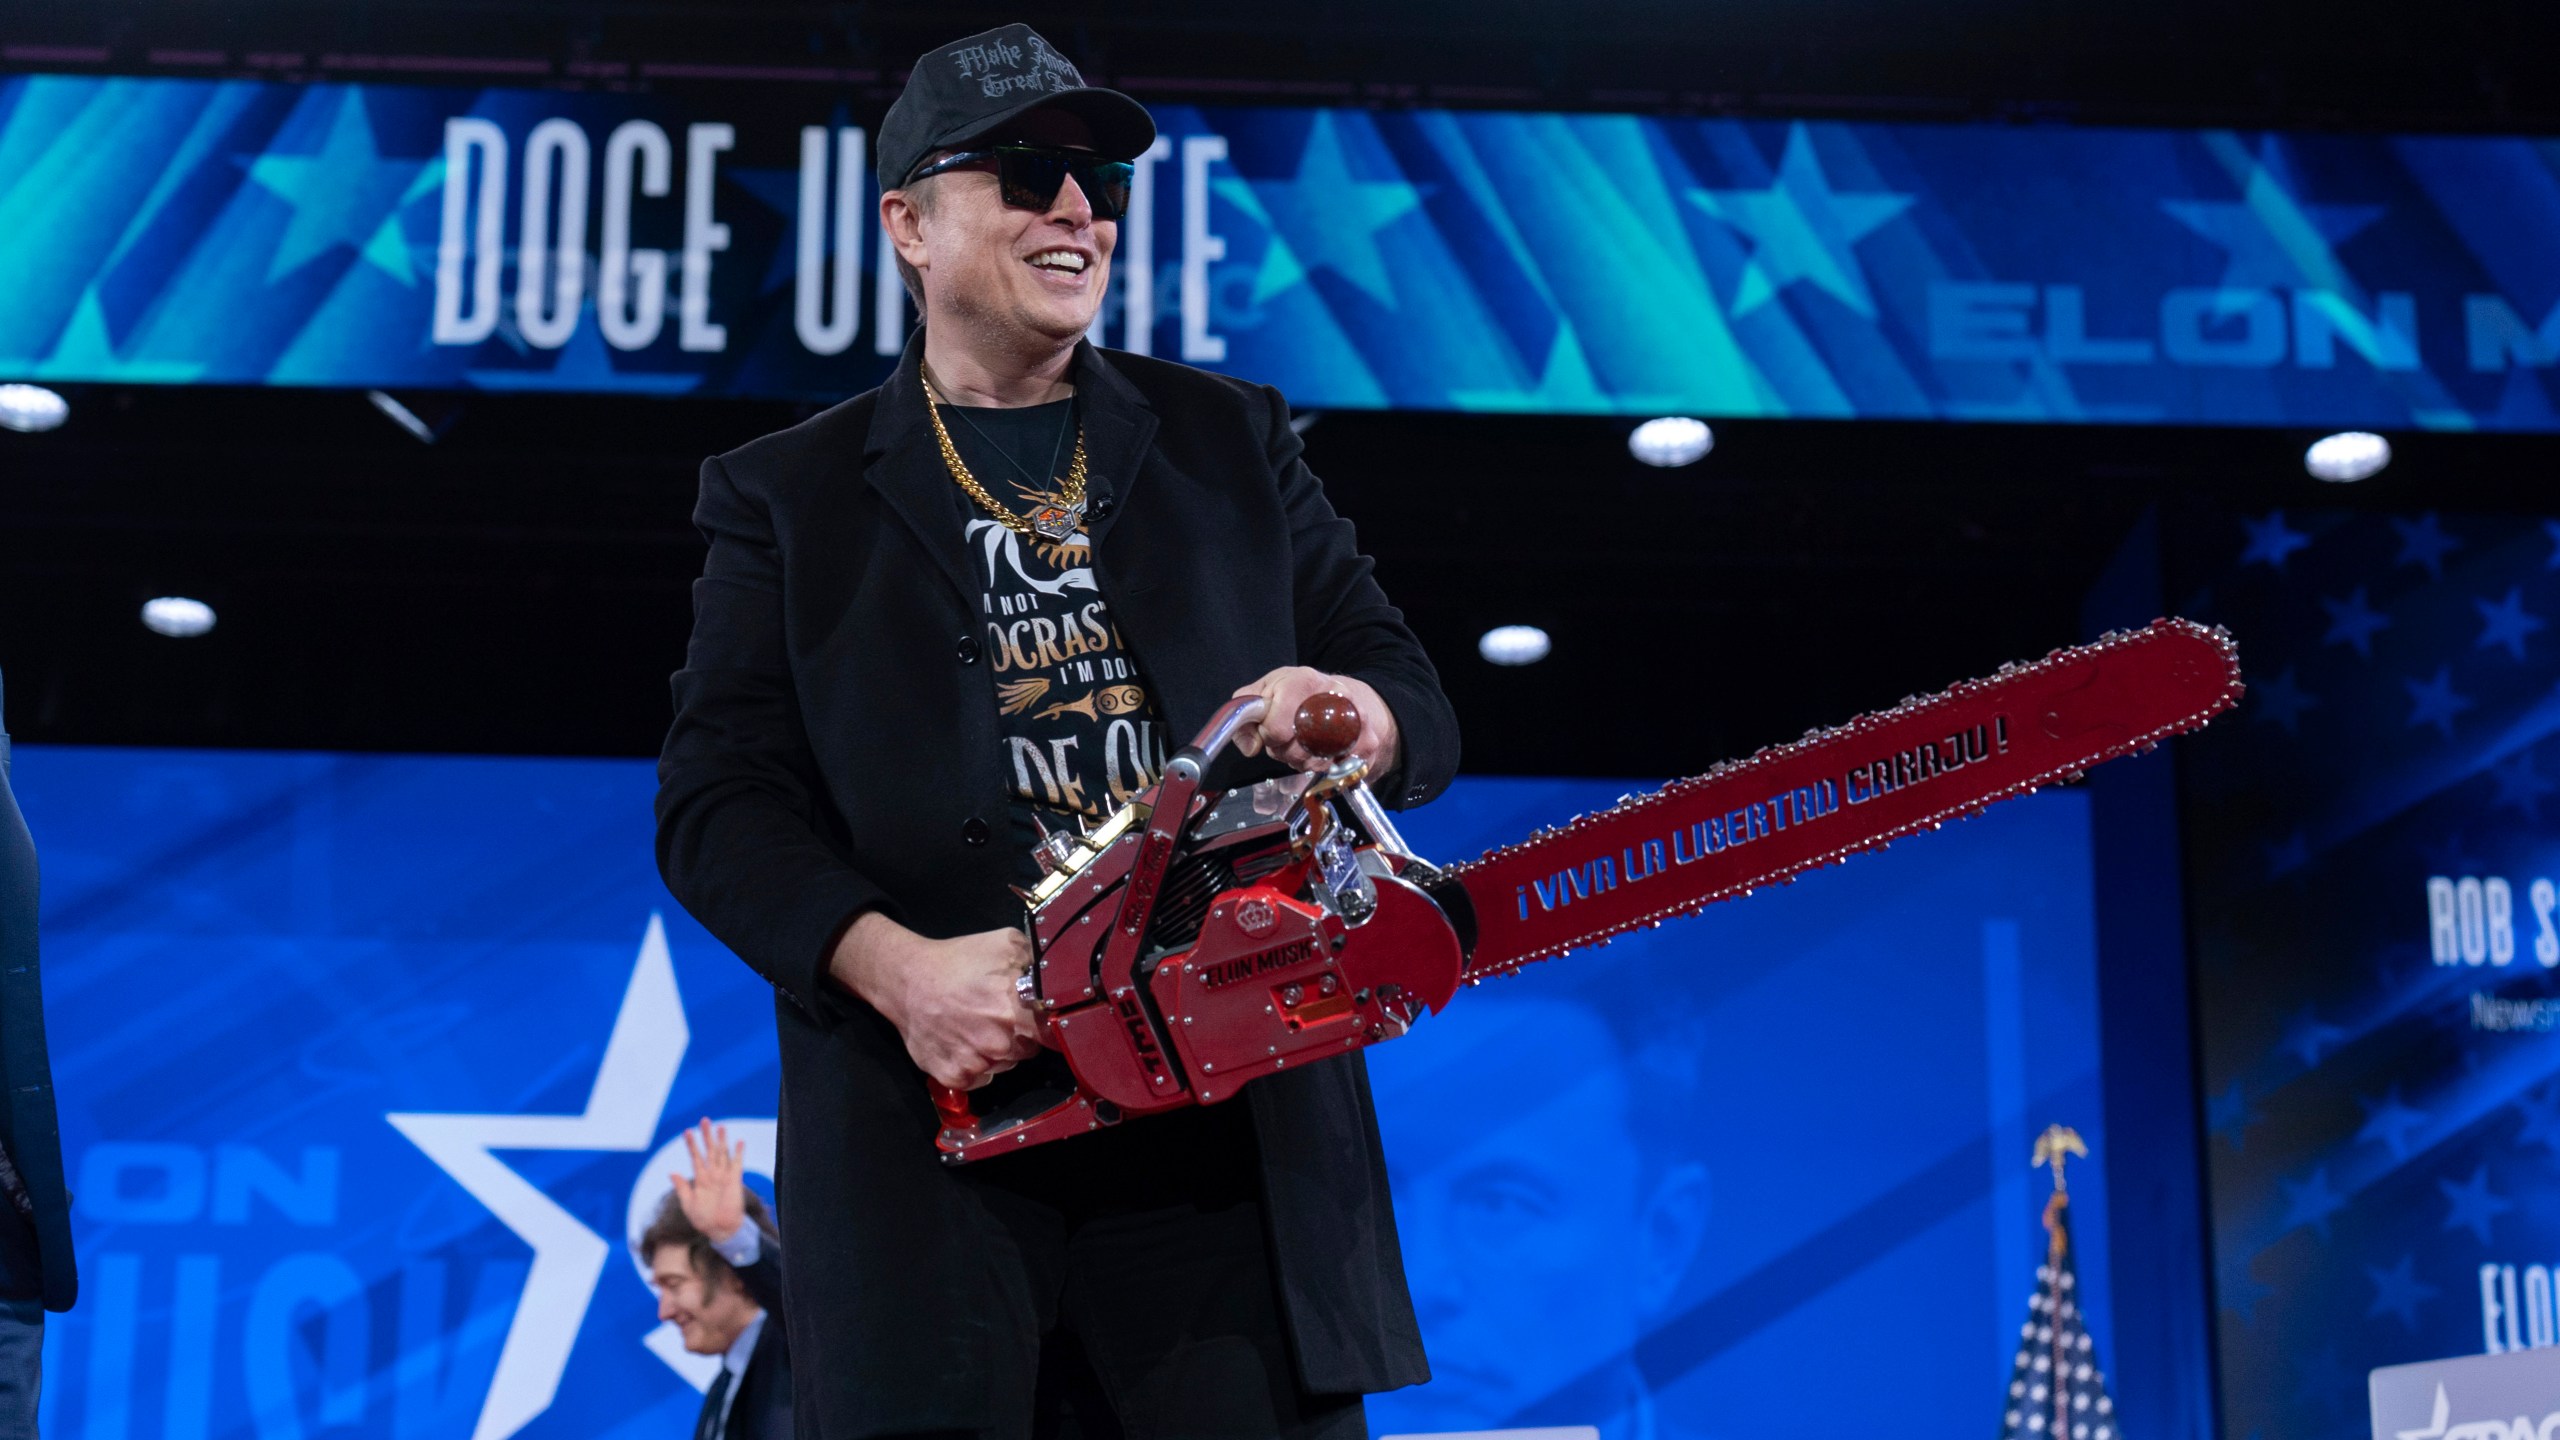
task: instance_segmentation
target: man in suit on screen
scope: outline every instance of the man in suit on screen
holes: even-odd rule
[[[1485,1431],[1517,1426],[1593,1426],[1601,1440],[1691,1440],[1695,1432],[1666,1409],[1637,1362],[1639,1342],[1669,1315],[1704,1238],[1711,1207],[1710,1177],[1699,1155],[1698,1054],[1708,1043],[1704,1027],[1645,1003],[1659,988],[1632,982],[1617,1008],[1590,994],[1525,980],[1509,990],[1487,987],[1437,1017],[1380,1082],[1414,1296],[1434,1360],[1434,1383],[1381,1401],[1378,1421],[1391,1430],[1420,1433]]]

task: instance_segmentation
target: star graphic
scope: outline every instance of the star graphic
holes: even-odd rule
[[[1792,125],[1773,184],[1763,190],[1692,190],[1688,198],[1710,215],[1749,236],[1754,246],[1738,284],[1730,313],[1737,318],[1766,305],[1799,279],[1808,281],[1860,315],[1873,319],[1876,308],[1853,246],[1913,204],[1916,196],[1902,192],[1836,192],[1822,169],[1807,125]]]
[[[2242,1255],[2236,1246],[2222,1252],[2216,1266],[2218,1273],[2214,1289],[2224,1307],[2234,1311],[2244,1324],[2253,1323],[2255,1307],[2273,1293],[2273,1287],[2257,1278],[2254,1273],[2255,1255]]]
[[[445,159],[439,154],[421,167],[365,245],[362,254],[365,259],[406,286],[415,287],[420,271],[413,258],[422,255],[433,257],[436,242],[414,243],[404,229],[403,218],[412,203],[427,195],[442,193],[445,171]]]
[[[1614,413],[1623,405],[1630,409],[1678,410],[1681,403],[1667,394],[1642,401],[1621,401],[1622,393],[1605,389],[1591,366],[1580,338],[1570,322],[1559,323],[1542,370],[1533,385],[1525,381],[1500,389],[1452,388],[1450,398],[1461,410],[1523,411],[1537,413]]]
[[[2282,510],[2275,510],[2258,521],[2241,520],[2248,540],[2238,563],[2243,566],[2253,563],[2265,563],[2281,573],[2289,555],[2310,545],[2309,536],[2286,527]]]
[[[2304,1179],[2298,1182],[2279,1179],[2279,1186],[2285,1193],[2288,1209],[2282,1224],[2288,1230],[2301,1225],[2311,1225],[2325,1240],[2329,1218],[2348,1203],[2346,1197],[2337,1194],[2330,1186],[2325,1167],[2317,1167]]]
[[[2236,1152],[2244,1148],[2246,1130],[2260,1118],[2250,1108],[2241,1082],[2234,1080],[2225,1091],[2208,1098],[2208,1125],[2211,1133],[2226,1138]]]
[[[2550,556],[2546,558],[2545,565],[2546,570],[2560,570],[2560,521],[2546,520],[2542,522],[2547,536],[2552,542],[2553,550]]]
[[[2397,1317],[2406,1329],[2413,1331],[2417,1328],[2416,1309],[2441,1291],[2413,1276],[2414,1256],[2405,1254],[2396,1265],[2387,1270],[2379,1267],[2364,1267],[2375,1288],[2375,1298],[2367,1312],[2369,1319],[2389,1313]]]
[[[2513,1102],[2525,1119],[2515,1142],[2518,1147],[2538,1144],[2560,1155],[2560,1081],[2555,1081]]]
[[[345,87],[339,106],[319,150],[309,154],[260,154],[249,163],[250,179],[293,206],[293,212],[265,275],[270,283],[340,245],[360,251],[365,258],[409,283],[412,279],[405,238],[396,233],[396,210],[418,193],[420,162],[383,157],[376,147],[360,88]],[[395,231],[387,242],[381,234],[387,227]]]
[[[2367,1100],[2358,1096],[2358,1103],[2367,1117],[2355,1138],[2359,1143],[2380,1143],[2387,1147],[2395,1160],[2406,1159],[2409,1131],[2424,1125],[2426,1114],[2402,1104],[2399,1087],[2393,1086],[2381,1100]]]
[[[2366,587],[2358,587],[2344,600],[2321,599],[2321,603],[2330,616],[2331,623],[2324,637],[2324,644],[2348,643],[2363,657],[2370,658],[2372,636],[2378,631],[2389,628],[2391,622],[2385,615],[2369,608]]]
[[[2483,629],[2475,647],[2485,649],[2495,645],[2507,646],[2514,659],[2524,660],[2527,636],[2545,627],[2546,621],[2524,611],[2520,587],[2511,587],[2505,599],[2494,603],[2484,599],[2475,599],[2474,604],[2483,618]]]
[[[2442,1229],[2469,1228],[2483,1245],[2490,1243],[2493,1223],[2497,1216],[2513,1209],[2513,1202],[2498,1197],[2491,1191],[2485,1161],[2476,1170],[2470,1181],[2460,1185],[2441,1179],[2436,1183],[2449,1202],[2449,1212]]]
[[[2186,227],[2226,250],[2228,258],[2219,286],[2225,290],[2252,288],[2347,290],[2353,285],[2334,253],[2334,247],[2376,222],[2386,212],[2383,206],[2310,204],[2299,201],[2283,147],[2270,137],[2254,162],[2238,154],[2224,157],[2226,166],[2245,171],[2238,201],[2163,200],[2161,208]]]
[[[2292,1052],[2307,1067],[2316,1066],[2324,1053],[2346,1038],[2347,1032],[2319,1020],[2311,1007],[2304,1007],[2288,1025],[2278,1048]]]
[[[2404,680],[2412,701],[2412,711],[2406,723],[2410,726],[2435,725],[2446,739],[2452,738],[2455,717],[2475,703],[2454,691],[2450,677],[2450,666],[2442,666],[2431,681]]]
[[[2553,779],[2539,776],[2531,751],[2519,751],[2509,760],[2494,767],[2491,773],[2498,790],[2495,803],[2501,807],[2511,807],[2538,823],[2541,798],[2556,789]]]
[[[2295,679],[2295,667],[2289,666],[2275,678],[2258,682],[2250,688],[2258,720],[2279,725],[2289,734],[2298,734],[2298,722],[2303,711],[2319,706],[2317,698],[2301,689]]]
[[[2401,537],[2402,544],[2394,565],[2416,565],[2425,568],[2432,578],[2441,579],[2443,558],[2461,545],[2460,541],[2444,532],[2434,512],[2427,512],[2413,522],[2393,518],[2390,523]]]
[[[391,1113],[385,1118],[534,1251],[534,1257],[471,1440],[505,1440],[543,1413],[552,1402],[612,1245],[495,1156],[501,1150],[647,1152],[690,1038],[661,918],[652,915],[585,1107],[577,1115]]]
[[[1283,181],[1223,177],[1214,184],[1219,194],[1265,225],[1272,237],[1254,288],[1257,302],[1302,281],[1311,269],[1328,268],[1382,305],[1395,305],[1393,281],[1376,239],[1377,233],[1421,206],[1422,190],[1401,177],[1373,180],[1356,175],[1333,111],[1318,110],[1312,122],[1294,179]]]
[[[2270,880],[2303,870],[2310,862],[2310,850],[2306,835],[2302,830],[2297,829],[2282,841],[2267,845]]]

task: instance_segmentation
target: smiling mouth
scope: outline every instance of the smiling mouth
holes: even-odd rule
[[[1089,267],[1084,255],[1068,250],[1052,250],[1033,255],[1026,262],[1033,267],[1046,273],[1072,278],[1082,275]]]

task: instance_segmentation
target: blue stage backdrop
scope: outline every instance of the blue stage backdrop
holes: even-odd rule
[[[2295,512],[2190,515],[2165,527],[2174,599],[2234,630],[2253,689],[2242,711],[2182,748],[2190,890],[2196,931],[2225,1431],[2233,1437],[2362,1433],[2367,1369],[2382,1364],[2554,1343],[2553,1272],[2560,1255],[2560,865],[2543,806],[2560,811],[2560,631],[2560,523],[2509,516]]]
[[[1302,406],[2553,430],[2560,347],[2560,152],[2538,140],[1647,119],[1634,116],[1162,106],[1100,338],[1278,385]],[[685,95],[21,75],[0,87],[0,373],[10,378],[733,394],[835,399],[875,384],[907,331],[906,303],[877,232],[865,124],[826,86]]]
[[[64,1440],[361,1436],[660,1440],[689,1433],[699,1373],[661,1333],[625,1238],[662,1189],[684,1124],[725,1117],[769,1168],[777,1075],[768,989],[669,902],[650,866],[648,764],[23,748],[15,778],[46,863],[46,983],[85,1281],[81,1306],[50,1325],[46,1433]],[[2053,1119],[2088,1132],[2096,1159],[2071,1173],[2100,1355],[2109,1353],[2106,1174],[2114,1158],[2100,1130],[2086,801],[2053,792],[1709,915],[1478,990],[1372,1059],[1412,1283],[1438,1379],[1374,1404],[1380,1434],[1597,1423],[1608,1440],[1799,1431],[1975,1438],[1996,1425],[2041,1243],[2030,1137]],[[1415,843],[1453,857],[1616,797],[1614,784],[1472,780],[1412,819]]]

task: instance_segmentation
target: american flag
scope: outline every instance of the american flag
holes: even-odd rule
[[[2013,1363],[2001,1440],[2116,1440],[2116,1419],[2080,1305],[2070,1240],[2067,1198],[2057,1193],[2044,1218],[2052,1237],[2046,1262],[2037,1269],[2038,1285]]]

